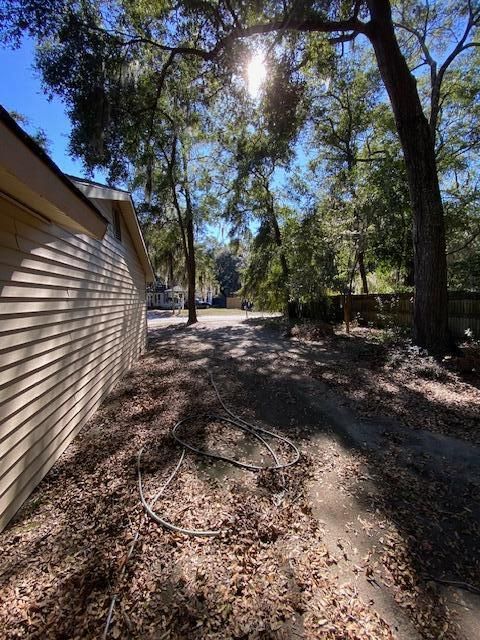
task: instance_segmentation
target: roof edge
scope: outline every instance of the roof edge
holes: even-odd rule
[[[115,186],[111,186],[107,184],[105,184],[86,178],[79,176],[75,176],[71,174],[63,174],[68,178],[76,182],[80,182],[91,185],[97,187],[111,190],[116,191],[130,195],[132,193],[128,190],[119,188]]]
[[[94,204],[81,190],[77,188],[67,176],[50,157],[20,126],[2,105],[0,105],[0,121],[4,123],[7,128],[31,151],[45,164],[49,167],[49,168],[63,183],[71,191],[105,224],[109,224],[107,220]]]
[[[155,282],[155,276],[138,218],[137,211],[130,192],[122,189],[118,189],[89,180],[77,177],[69,176],[69,179],[84,186],[87,191],[90,186],[94,189],[102,189],[109,191],[119,192],[123,197],[115,202],[121,203],[127,205],[130,213],[129,217],[131,224],[127,224],[130,233],[135,247],[143,265],[147,278],[147,282]],[[106,193],[105,199],[111,200]],[[93,193],[91,197],[96,197]]]
[[[146,275],[149,279],[146,280],[149,282],[155,282],[155,275],[152,264],[150,259],[141,227],[139,221],[138,216],[134,202],[132,197],[129,192],[129,203],[131,207],[136,228],[137,232],[146,261]]]

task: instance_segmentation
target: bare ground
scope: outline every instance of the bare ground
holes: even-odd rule
[[[0,537],[0,635],[6,638],[101,638],[112,593],[118,596],[109,638],[314,639],[440,638],[462,640],[479,638],[480,596],[463,587],[480,588],[480,527],[479,486],[480,456],[480,394],[475,376],[465,378],[402,347],[384,348],[372,332],[327,338],[312,344],[285,338],[258,319],[224,318],[189,327],[160,318],[152,324],[150,351],[126,377],[61,458]],[[223,463],[209,463],[189,453],[179,475],[157,507],[167,518],[184,526],[222,529],[221,536],[211,539],[187,538],[167,532],[142,516],[136,484],[136,455],[145,446],[144,471],[147,495],[152,497],[170,473],[180,453],[168,432],[174,422],[191,413],[220,410],[204,369],[209,366],[227,403],[235,412],[294,439],[303,451],[300,463],[285,472],[285,488],[277,474],[247,472]],[[259,461],[267,456],[257,445],[227,427],[202,421],[188,429],[198,445]],[[140,525],[141,538],[122,575],[128,546]],[[455,587],[437,582],[437,578],[464,583]]]

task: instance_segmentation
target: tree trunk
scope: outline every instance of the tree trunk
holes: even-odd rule
[[[436,354],[445,353],[450,347],[448,328],[448,301],[445,232],[443,208],[439,186],[433,139],[428,122],[423,112],[416,85],[416,81],[410,72],[397,42],[392,21],[390,1],[386,0],[367,0],[372,21],[368,24],[367,34],[373,46],[381,75],[390,99],[405,159],[413,216],[413,238],[415,285],[414,308],[414,339],[417,344]]]
[[[411,287],[415,284],[414,265],[413,259],[410,256],[406,262],[406,275],[404,280],[404,284],[409,287]]]
[[[171,188],[173,203],[177,214],[177,218],[181,234],[182,244],[184,252],[188,286],[187,298],[188,304],[188,320],[187,325],[193,324],[197,322],[195,301],[196,267],[194,245],[194,231],[193,214],[190,197],[187,184],[185,186],[186,208],[186,220],[184,221],[182,215],[182,211],[177,194],[177,186],[174,174],[174,169],[176,161],[176,154],[178,139],[174,136],[172,143],[171,157],[168,164],[168,175]],[[186,159],[183,155],[183,162],[186,173]],[[185,173],[186,180],[189,178]]]
[[[351,310],[352,303],[351,294],[351,290],[344,295],[344,320],[346,332],[348,334],[350,334]]]
[[[364,294],[368,294],[368,285],[365,266],[364,261],[364,252],[360,251],[358,255],[358,265],[361,278],[362,282],[362,293]]]
[[[346,333],[349,334],[350,332],[351,315],[352,301],[352,296],[353,282],[358,261],[359,257],[358,252],[355,255],[353,264],[351,268],[346,290],[344,297],[344,321],[346,329]]]
[[[173,252],[169,252],[168,257],[168,281],[169,288],[171,288],[175,285],[174,278],[174,259]]]
[[[187,326],[197,322],[197,318],[195,300],[196,274],[196,267],[194,247],[194,227],[192,215],[188,214],[185,226],[186,227],[187,245],[188,250],[187,253],[186,260],[188,287],[188,293],[187,297],[188,301],[188,319]]]
[[[289,268],[283,248],[281,233],[275,213],[272,211],[270,215],[274,234],[275,242],[279,249],[279,254],[284,284],[284,313],[290,318],[289,291]]]
[[[196,278],[196,267],[194,237],[194,222],[193,209],[189,186],[188,161],[184,147],[182,145],[181,152],[181,156],[184,176],[184,182],[183,186],[186,205],[186,218],[185,222],[186,244],[186,263],[187,269],[188,291],[187,297],[188,301],[188,317],[187,326],[197,322],[197,318],[195,300]]]

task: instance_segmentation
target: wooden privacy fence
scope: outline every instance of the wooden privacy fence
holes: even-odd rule
[[[241,309],[242,307],[242,298],[238,296],[227,296],[226,301],[226,308],[229,309]]]
[[[351,319],[356,320],[362,325],[370,325],[380,327],[391,327],[395,326],[408,327],[412,326],[413,308],[413,293],[398,293],[396,294],[360,294],[351,296]],[[480,293],[460,292],[449,292],[449,327],[453,336],[458,339],[464,338],[469,332],[476,339],[480,339]],[[342,321],[343,315],[344,296],[338,295],[310,303],[293,303],[292,311],[297,317],[335,321]]]

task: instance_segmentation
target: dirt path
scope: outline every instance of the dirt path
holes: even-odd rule
[[[150,353],[125,380],[51,471],[0,539],[2,590],[0,594],[0,626],[9,638],[100,638],[112,592],[119,597],[110,637],[193,639],[440,638],[463,640],[480,638],[480,595],[431,580],[445,578],[480,586],[480,450],[472,443],[429,431],[409,428],[390,417],[365,416],[350,397],[315,372],[348,367],[348,358],[333,342],[311,345],[285,339],[255,319],[210,317],[191,329],[159,318],[152,324]],[[138,504],[135,473],[136,451],[145,444],[146,493],[151,496],[168,475],[180,452],[167,433],[173,422],[194,411],[220,410],[204,370],[211,369],[228,405],[243,416],[295,439],[302,451],[302,461],[285,473],[285,487],[276,475],[248,473],[222,463],[206,463],[191,455],[160,506],[168,519],[195,527],[222,527],[222,536],[211,540],[184,539],[143,520]],[[253,443],[221,425],[199,422],[189,435],[198,445],[231,452],[260,461],[265,454]],[[141,522],[141,542],[120,581],[128,543]]]
[[[390,417],[359,419],[354,409],[336,389],[311,376],[311,366],[332,365],[331,343],[312,345],[286,340],[273,331],[254,322],[248,326],[202,326],[183,341],[191,356],[201,348],[204,353],[208,346],[213,350],[207,356],[208,365],[217,365],[216,378],[228,372],[221,384],[226,389],[239,385],[238,393],[246,391],[253,413],[268,425],[282,428],[300,437],[307,431],[306,452],[320,443],[321,457],[326,449],[334,458],[332,469],[318,474],[316,469],[308,494],[312,511],[324,526],[330,553],[339,559],[339,575],[344,583],[354,584],[366,602],[373,602],[376,609],[401,638],[418,637],[424,623],[429,626],[435,616],[444,617],[437,607],[454,611],[453,624],[458,624],[458,637],[480,638],[479,619],[480,599],[458,589],[441,587],[427,582],[425,592],[432,590],[435,595],[414,620],[405,611],[410,605],[416,609],[426,576],[453,578],[459,571],[480,586],[478,555],[480,511],[479,497],[480,448],[458,439],[424,430],[407,429]],[[385,556],[398,546],[404,546],[399,562],[394,558],[393,572],[381,568]],[[355,551],[348,556],[343,551],[344,546]],[[368,561],[361,571],[358,567],[366,557]],[[445,533],[454,535],[452,540],[443,539]],[[380,581],[373,577],[372,571],[378,572]],[[429,527],[425,521],[428,516],[432,519]],[[393,588],[385,589],[385,581]],[[462,526],[461,513],[466,517]]]

